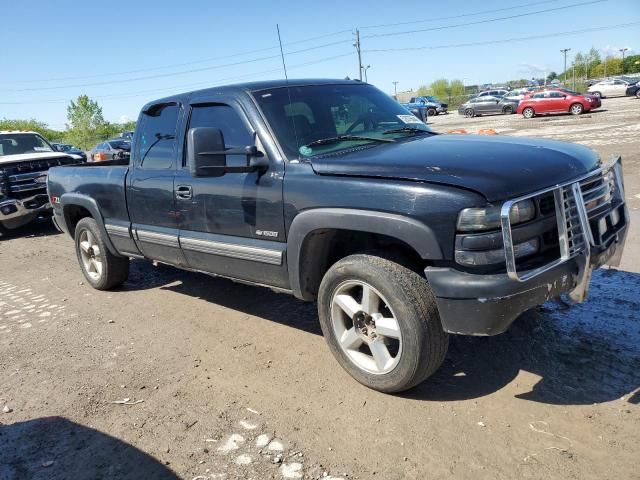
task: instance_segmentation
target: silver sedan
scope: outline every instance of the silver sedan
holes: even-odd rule
[[[487,114],[492,114],[496,113],[501,114],[511,114],[516,113],[519,101],[517,100],[513,100],[502,97],[488,96],[479,96],[471,99],[461,105],[458,110],[458,113],[470,118],[476,116]]]

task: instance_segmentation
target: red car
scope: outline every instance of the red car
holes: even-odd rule
[[[521,100],[516,111],[521,114],[526,118],[533,118],[535,115],[553,113],[564,113],[568,112],[575,115],[579,115],[586,111],[590,111],[593,108],[597,108],[594,101],[587,97],[578,93],[560,89],[554,90],[547,89],[543,91],[535,93]]]

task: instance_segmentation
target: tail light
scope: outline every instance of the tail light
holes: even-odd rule
[[[94,155],[94,161],[98,162],[101,161],[105,161],[106,159],[106,154],[102,153],[97,153],[95,154]]]

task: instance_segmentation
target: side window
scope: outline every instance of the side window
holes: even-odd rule
[[[176,133],[179,108],[176,104],[171,104],[152,107],[142,118],[139,127],[140,131],[136,148],[137,152],[136,159],[138,167],[146,169],[167,169],[172,167],[175,155],[176,143]]]
[[[537,93],[533,95],[532,98],[536,98],[536,99],[540,98],[544,98],[544,94],[542,93]]]
[[[192,110],[189,128],[204,127],[211,127],[220,129],[222,131],[225,147],[243,147],[255,144],[253,135],[237,112],[232,107],[222,104],[216,104],[214,105],[208,105],[194,106]],[[228,155],[227,160],[229,165],[240,166],[246,164],[246,157],[241,155]]]

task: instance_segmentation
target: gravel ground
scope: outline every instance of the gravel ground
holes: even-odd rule
[[[70,240],[43,221],[0,241],[0,413],[0,480],[153,478],[184,479],[380,478],[385,479],[589,479],[636,478],[640,436],[640,265],[637,255],[640,199],[639,152],[640,100],[605,99],[601,111],[579,117],[561,116],[525,120],[515,115],[466,119],[455,113],[430,120],[434,130],[494,128],[501,134],[563,139],[589,145],[606,157],[619,152],[625,161],[627,195],[634,223],[620,271],[601,270],[594,277],[589,301],[576,307],[550,303],[523,315],[505,335],[489,338],[453,337],[445,365],[433,378],[404,395],[391,396],[373,392],[354,382],[333,360],[320,334],[314,306],[265,290],[135,260],[129,281],[119,291],[98,292],[85,285]]]

